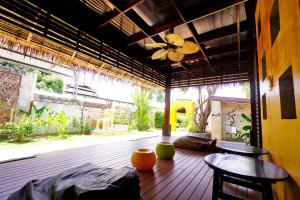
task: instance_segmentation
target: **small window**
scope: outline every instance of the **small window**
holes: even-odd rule
[[[260,13],[259,13],[257,25],[258,35],[258,39],[260,37],[261,31],[261,18],[260,20],[261,16],[260,18]]]
[[[263,115],[263,119],[267,119],[267,110],[266,99],[266,95],[265,93],[262,97],[262,103]]]
[[[270,25],[271,39],[272,47],[276,39],[280,29],[280,23],[279,8],[279,4],[278,0],[274,0],[274,1],[271,12],[270,17]]]
[[[262,78],[264,81],[267,75],[267,71],[266,62],[265,51],[262,57],[262,62],[261,60],[262,64]]]
[[[280,98],[281,114],[281,118],[284,119],[296,119],[296,111],[295,100],[294,87],[292,70],[292,66],[290,66],[282,75],[279,79],[279,86]]]

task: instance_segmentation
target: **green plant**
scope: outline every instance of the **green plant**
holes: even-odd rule
[[[133,100],[136,107],[135,118],[136,128],[140,131],[144,130],[148,130],[150,127],[151,116],[150,115],[149,97],[149,93],[143,90],[139,89],[135,91],[133,95]]]
[[[67,117],[63,111],[59,112],[61,113],[56,113],[53,120],[54,120],[56,127],[56,132],[60,137],[65,138],[67,137],[68,124],[69,120],[68,115]]]
[[[44,121],[45,123],[46,134],[50,134],[52,132],[51,130],[55,122],[55,120],[54,115],[53,117],[54,111],[50,108],[46,107],[46,112]]]
[[[183,116],[177,116],[176,122],[177,122],[176,126],[179,128],[187,128],[188,124],[188,120],[187,117]]]
[[[91,129],[90,122],[86,120],[82,120],[82,133],[85,134],[90,134],[91,133]]]
[[[194,124],[192,124],[188,129],[189,132],[194,133],[198,133],[199,132],[199,128]]]
[[[40,126],[40,119],[35,115],[26,116],[28,115],[22,115],[13,125],[12,123],[10,128],[12,132],[12,136],[14,140],[18,141],[22,141],[26,139],[31,138],[36,135],[37,131]]]
[[[37,83],[36,85],[38,89],[51,92],[58,93],[62,93],[63,85],[63,81],[60,77],[54,76],[53,75],[42,72],[38,72],[37,77]]]
[[[252,128],[250,123],[251,123],[251,118],[246,115],[247,114],[242,113],[241,116],[242,118],[247,124],[242,127],[242,130],[238,131],[237,131],[235,135],[237,139],[244,140],[249,139],[250,137],[250,132]]]
[[[34,114],[38,117],[42,117],[43,114],[47,107],[48,106],[43,106],[40,108],[36,108],[38,107],[34,104],[33,103],[32,107],[34,111]]]
[[[163,112],[161,111],[156,111],[154,117],[154,121],[156,129],[157,128],[161,128],[163,127],[164,119]]]

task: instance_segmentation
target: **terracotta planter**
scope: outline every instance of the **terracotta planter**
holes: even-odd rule
[[[156,156],[154,152],[148,149],[138,149],[132,153],[131,160],[133,167],[140,171],[146,171],[151,170],[154,166],[156,162]]]

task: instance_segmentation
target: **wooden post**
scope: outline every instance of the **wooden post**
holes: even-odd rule
[[[166,77],[165,97],[165,102],[164,119],[164,123],[162,133],[163,136],[170,136],[171,134],[170,116],[170,104],[171,86],[171,82],[170,75],[169,73]]]
[[[252,129],[250,133],[250,145],[262,147],[261,127],[260,110],[260,91],[259,87],[258,70],[257,60],[256,51],[253,51],[253,56],[252,61],[249,66],[249,80],[250,84],[251,104],[251,111],[252,125]]]

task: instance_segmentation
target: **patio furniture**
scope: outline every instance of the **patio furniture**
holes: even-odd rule
[[[254,158],[244,156],[229,154],[224,154],[216,153],[206,156],[204,159],[207,164],[214,170],[213,185],[213,190],[212,199],[215,200],[219,198],[226,199],[242,199],[240,198],[235,198],[234,196],[224,192],[222,189],[224,180],[226,182],[235,184],[255,190],[260,191],[262,194],[263,199],[269,200],[273,200],[273,196],[271,184],[273,184],[279,181],[283,181],[287,179],[289,175],[285,170],[267,161],[261,160]]]
[[[214,152],[218,151],[218,150],[215,145],[216,145],[216,140],[213,140],[202,138],[191,136],[184,136],[178,138],[173,142],[174,146],[178,148],[182,148],[187,149],[200,151],[207,152]]]
[[[161,142],[157,144],[156,149],[156,154],[159,159],[169,160],[173,158],[175,154],[175,148],[173,144],[168,142]]]
[[[54,176],[39,180],[33,180],[29,182],[19,190],[9,196],[8,200],[50,200],[54,199],[59,200],[67,200],[76,199],[81,200],[116,199],[139,200],[141,199],[140,194],[139,182],[140,182],[135,169],[126,167],[118,169],[102,168],[92,164],[86,164],[73,168]]]
[[[234,154],[240,155],[253,157],[257,158],[259,156],[264,155],[269,153],[267,150],[259,148],[260,147],[251,146],[246,144],[233,142],[222,141],[218,142],[217,142],[216,146],[222,151],[220,152]]]
[[[132,154],[131,158],[132,166],[136,168],[137,170],[142,171],[146,171],[151,170],[154,166],[156,162],[156,156],[154,152],[148,149],[139,149],[135,151]]]

